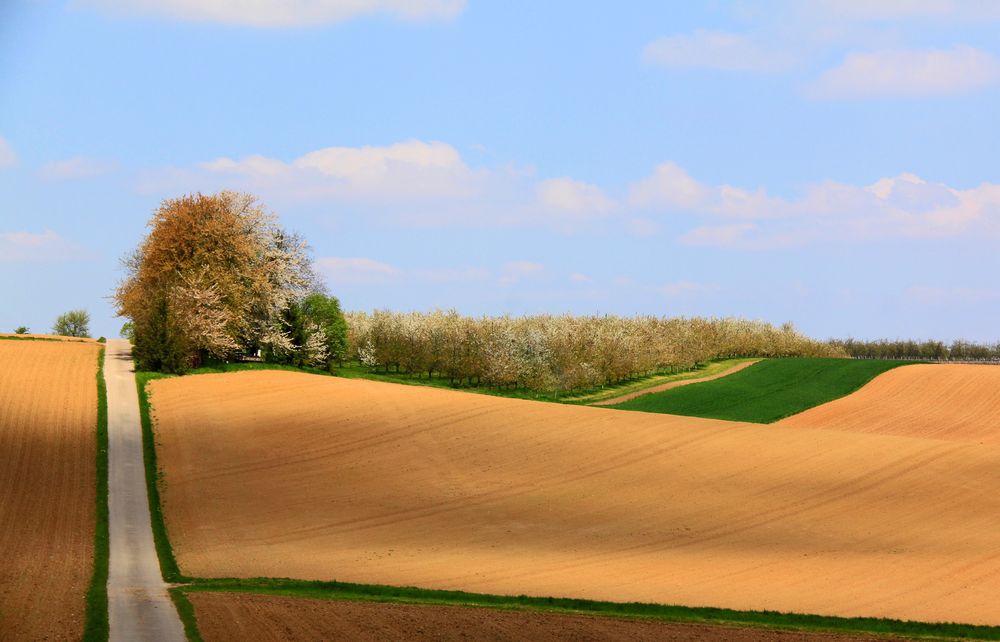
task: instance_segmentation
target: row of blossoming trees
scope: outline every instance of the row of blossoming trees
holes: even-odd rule
[[[500,387],[520,387],[541,391],[564,391],[594,387],[649,373],[686,369],[711,359],[740,356],[845,356],[841,349],[802,336],[789,323],[779,327],[763,322],[735,319],[546,315],[533,316],[467,317],[451,311],[401,313],[381,310],[373,313],[355,312],[345,314],[348,327],[348,359],[357,360],[369,368],[408,373],[414,376],[444,377],[457,385],[482,385]]]
[[[950,343],[930,340],[923,341],[905,340],[864,340],[848,339],[831,341],[832,345],[842,349],[850,356],[855,358],[880,359],[960,361],[1000,361],[1000,343],[990,345],[962,340],[957,340]]]

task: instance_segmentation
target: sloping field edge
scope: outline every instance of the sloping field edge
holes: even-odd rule
[[[666,621],[753,627],[814,632],[828,632],[920,637],[932,639],[949,639],[1000,640],[1000,627],[949,623],[932,623],[869,617],[851,618],[770,611],[746,611],[709,607],[693,607],[636,602],[622,603],[570,598],[513,596],[341,582],[317,582],[268,578],[230,579],[199,579],[190,584],[172,588],[171,592],[191,608],[190,603],[184,595],[193,592],[220,592],[249,593],[301,598],[477,607],[662,620]]]
[[[98,354],[97,383],[97,414],[96,437],[97,442],[96,457],[96,518],[94,542],[94,563],[91,581],[86,595],[85,624],[83,638],[84,642],[106,642],[109,637],[109,621],[107,588],[110,557],[109,538],[108,469],[108,416],[106,383],[104,379],[104,360],[105,350],[102,346]]]
[[[804,407],[794,407],[778,414],[768,414],[765,419],[750,412],[755,406],[751,403],[742,405],[740,415],[715,412],[697,412],[683,411],[676,408],[666,409],[651,409],[632,405],[638,400],[642,403],[649,403],[648,397],[666,394],[685,394],[689,392],[703,393],[711,387],[729,386],[736,377],[751,376],[760,372],[751,367],[744,368],[728,377],[718,377],[693,388],[671,389],[638,397],[622,403],[603,407],[620,410],[705,418],[726,421],[737,421],[767,425],[783,420],[809,410],[838,400],[853,394],[887,372],[900,367],[924,363],[919,361],[885,360],[867,360],[872,363],[888,364],[886,368],[859,379],[853,386],[844,389],[834,396],[815,401]],[[784,362],[802,361],[810,358],[791,357],[779,359],[764,359],[754,362],[751,366]],[[833,358],[823,358],[832,361],[841,359]]]
[[[741,362],[721,372],[706,376],[695,378],[680,379],[652,386],[607,399],[591,402],[587,405],[596,406],[610,406],[634,399],[638,397],[684,386],[711,381],[734,374],[762,360],[763,359],[754,359]]]
[[[144,372],[135,372],[142,433],[145,474],[151,522],[155,546],[163,579],[167,582],[184,582],[190,579],[180,573],[167,532],[161,506],[159,491],[159,482],[161,475],[158,466],[155,445],[155,437],[152,426],[149,397],[146,385],[149,381],[174,376],[160,373]]]
[[[625,603],[561,597],[515,596],[332,581],[309,581],[284,578],[196,578],[183,575],[178,567],[164,522],[158,487],[161,476],[157,466],[150,405],[146,384],[150,381],[175,376],[160,373],[136,372],[143,440],[145,469],[154,539],[164,580],[175,584],[169,591],[191,642],[203,642],[193,606],[185,594],[192,592],[237,592],[302,598],[479,607],[632,618],[816,632],[829,632],[917,637],[940,640],[1000,640],[1000,626],[979,625],[948,622],[927,622],[870,617],[844,617],[772,611],[745,611],[713,607],[702,607],[636,602]]]

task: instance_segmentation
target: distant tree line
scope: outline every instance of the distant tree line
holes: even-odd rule
[[[120,315],[130,319],[123,330],[134,343],[133,354],[141,369],[182,373],[211,359],[229,360],[253,357],[301,366],[327,367],[344,356],[346,329],[337,299],[326,295],[314,274],[306,243],[299,236],[287,232],[251,195],[225,191],[214,195],[197,194],[164,201],[149,222],[150,231],[135,250],[123,260],[126,276],[113,295]]]
[[[348,357],[374,370],[408,373],[416,377],[447,377],[453,384],[525,388],[540,391],[564,391],[594,387],[652,373],[689,369],[699,363],[724,357],[847,356],[839,347],[804,337],[789,323],[779,327],[764,322],[739,319],[548,315],[530,316],[469,317],[450,311],[404,313],[381,310],[372,313],[354,312],[346,314],[348,330]]]
[[[1000,361],[1000,343],[988,344],[959,340],[948,343],[930,340],[921,341],[907,340],[864,340],[849,339],[845,340],[831,340],[829,344],[854,358],[949,361]]]

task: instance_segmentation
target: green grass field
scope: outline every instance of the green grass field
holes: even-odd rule
[[[849,394],[887,370],[914,362],[818,358],[784,358],[764,360],[734,374],[712,381],[646,395],[611,407],[620,409],[761,423],[770,423]]]

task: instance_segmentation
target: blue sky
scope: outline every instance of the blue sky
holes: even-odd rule
[[[0,330],[23,324],[44,332],[62,310],[87,307],[95,334],[116,335],[121,324],[107,298],[122,275],[118,259],[140,241],[150,214],[163,199],[194,191],[233,189],[252,192],[311,243],[320,273],[347,309],[452,307],[469,314],[550,312],[734,316],[793,322],[811,336],[1000,339],[1000,163],[1000,3],[923,0],[773,2],[498,2],[447,0],[10,0],[0,10]]]

